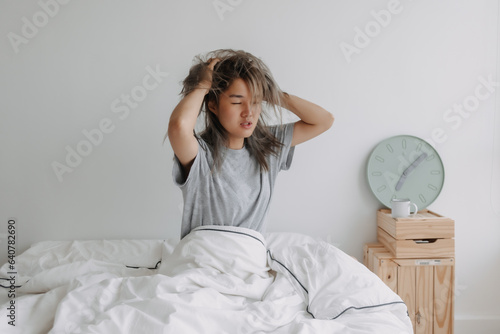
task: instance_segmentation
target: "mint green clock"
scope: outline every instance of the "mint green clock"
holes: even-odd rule
[[[370,188],[378,200],[387,207],[391,207],[390,201],[394,198],[408,198],[417,205],[419,210],[423,210],[436,200],[443,187],[445,174],[442,161],[436,150],[429,144],[420,138],[408,135],[399,135],[384,140],[378,144],[370,155],[367,166],[367,173]]]

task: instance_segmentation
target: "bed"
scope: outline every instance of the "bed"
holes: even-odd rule
[[[15,276],[7,263],[0,268],[1,290],[0,333],[7,333],[284,333],[379,333],[388,334],[414,333],[404,302],[376,276],[360,263],[331,244],[302,234],[292,233],[260,233],[244,228],[216,226],[204,226],[194,230],[182,240],[101,240],[45,241],[37,243],[15,258]]]

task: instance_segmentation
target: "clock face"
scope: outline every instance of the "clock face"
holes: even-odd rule
[[[371,190],[380,202],[389,208],[391,207],[390,201],[394,198],[408,198],[417,205],[419,210],[425,209],[437,198],[444,184],[444,170],[442,162],[436,150],[429,144],[423,140],[413,136],[401,135],[386,139],[377,145],[370,156],[367,167],[368,179]]]

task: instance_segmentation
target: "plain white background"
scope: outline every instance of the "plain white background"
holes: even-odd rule
[[[16,2],[1,0],[0,5],[0,215],[2,234],[0,253],[5,260],[7,219],[16,217],[18,254],[36,241],[69,239],[176,238],[180,232],[182,198],[171,177],[173,151],[163,139],[171,112],[179,100],[180,83],[186,75],[195,55],[219,48],[243,49],[261,57],[269,66],[283,90],[312,101],[331,111],[337,119],[329,132],[296,148],[292,169],[280,175],[268,219],[268,231],[293,231],[321,237],[361,260],[363,243],[376,241],[376,210],[382,207],[370,191],[365,174],[367,158],[377,143],[393,135],[408,134],[427,139],[438,133],[441,140],[434,144],[444,162],[447,176],[440,197],[428,208],[456,220],[456,333],[467,333],[476,325],[475,333],[486,333],[500,327],[500,242],[500,133],[499,86],[477,89],[482,79],[498,82],[498,2],[494,0],[460,1],[401,0],[351,1],[247,1],[241,0],[199,1],[61,1],[49,0]],[[78,157],[67,158],[70,150],[85,152]],[[66,166],[58,177],[53,165]],[[94,145],[84,133],[93,133]]]

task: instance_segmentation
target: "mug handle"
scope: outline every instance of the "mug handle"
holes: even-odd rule
[[[414,203],[410,203],[410,206],[414,206],[415,210],[414,213],[411,213],[411,209],[410,212],[411,216],[415,216],[417,214],[418,210],[418,208],[416,204]]]

